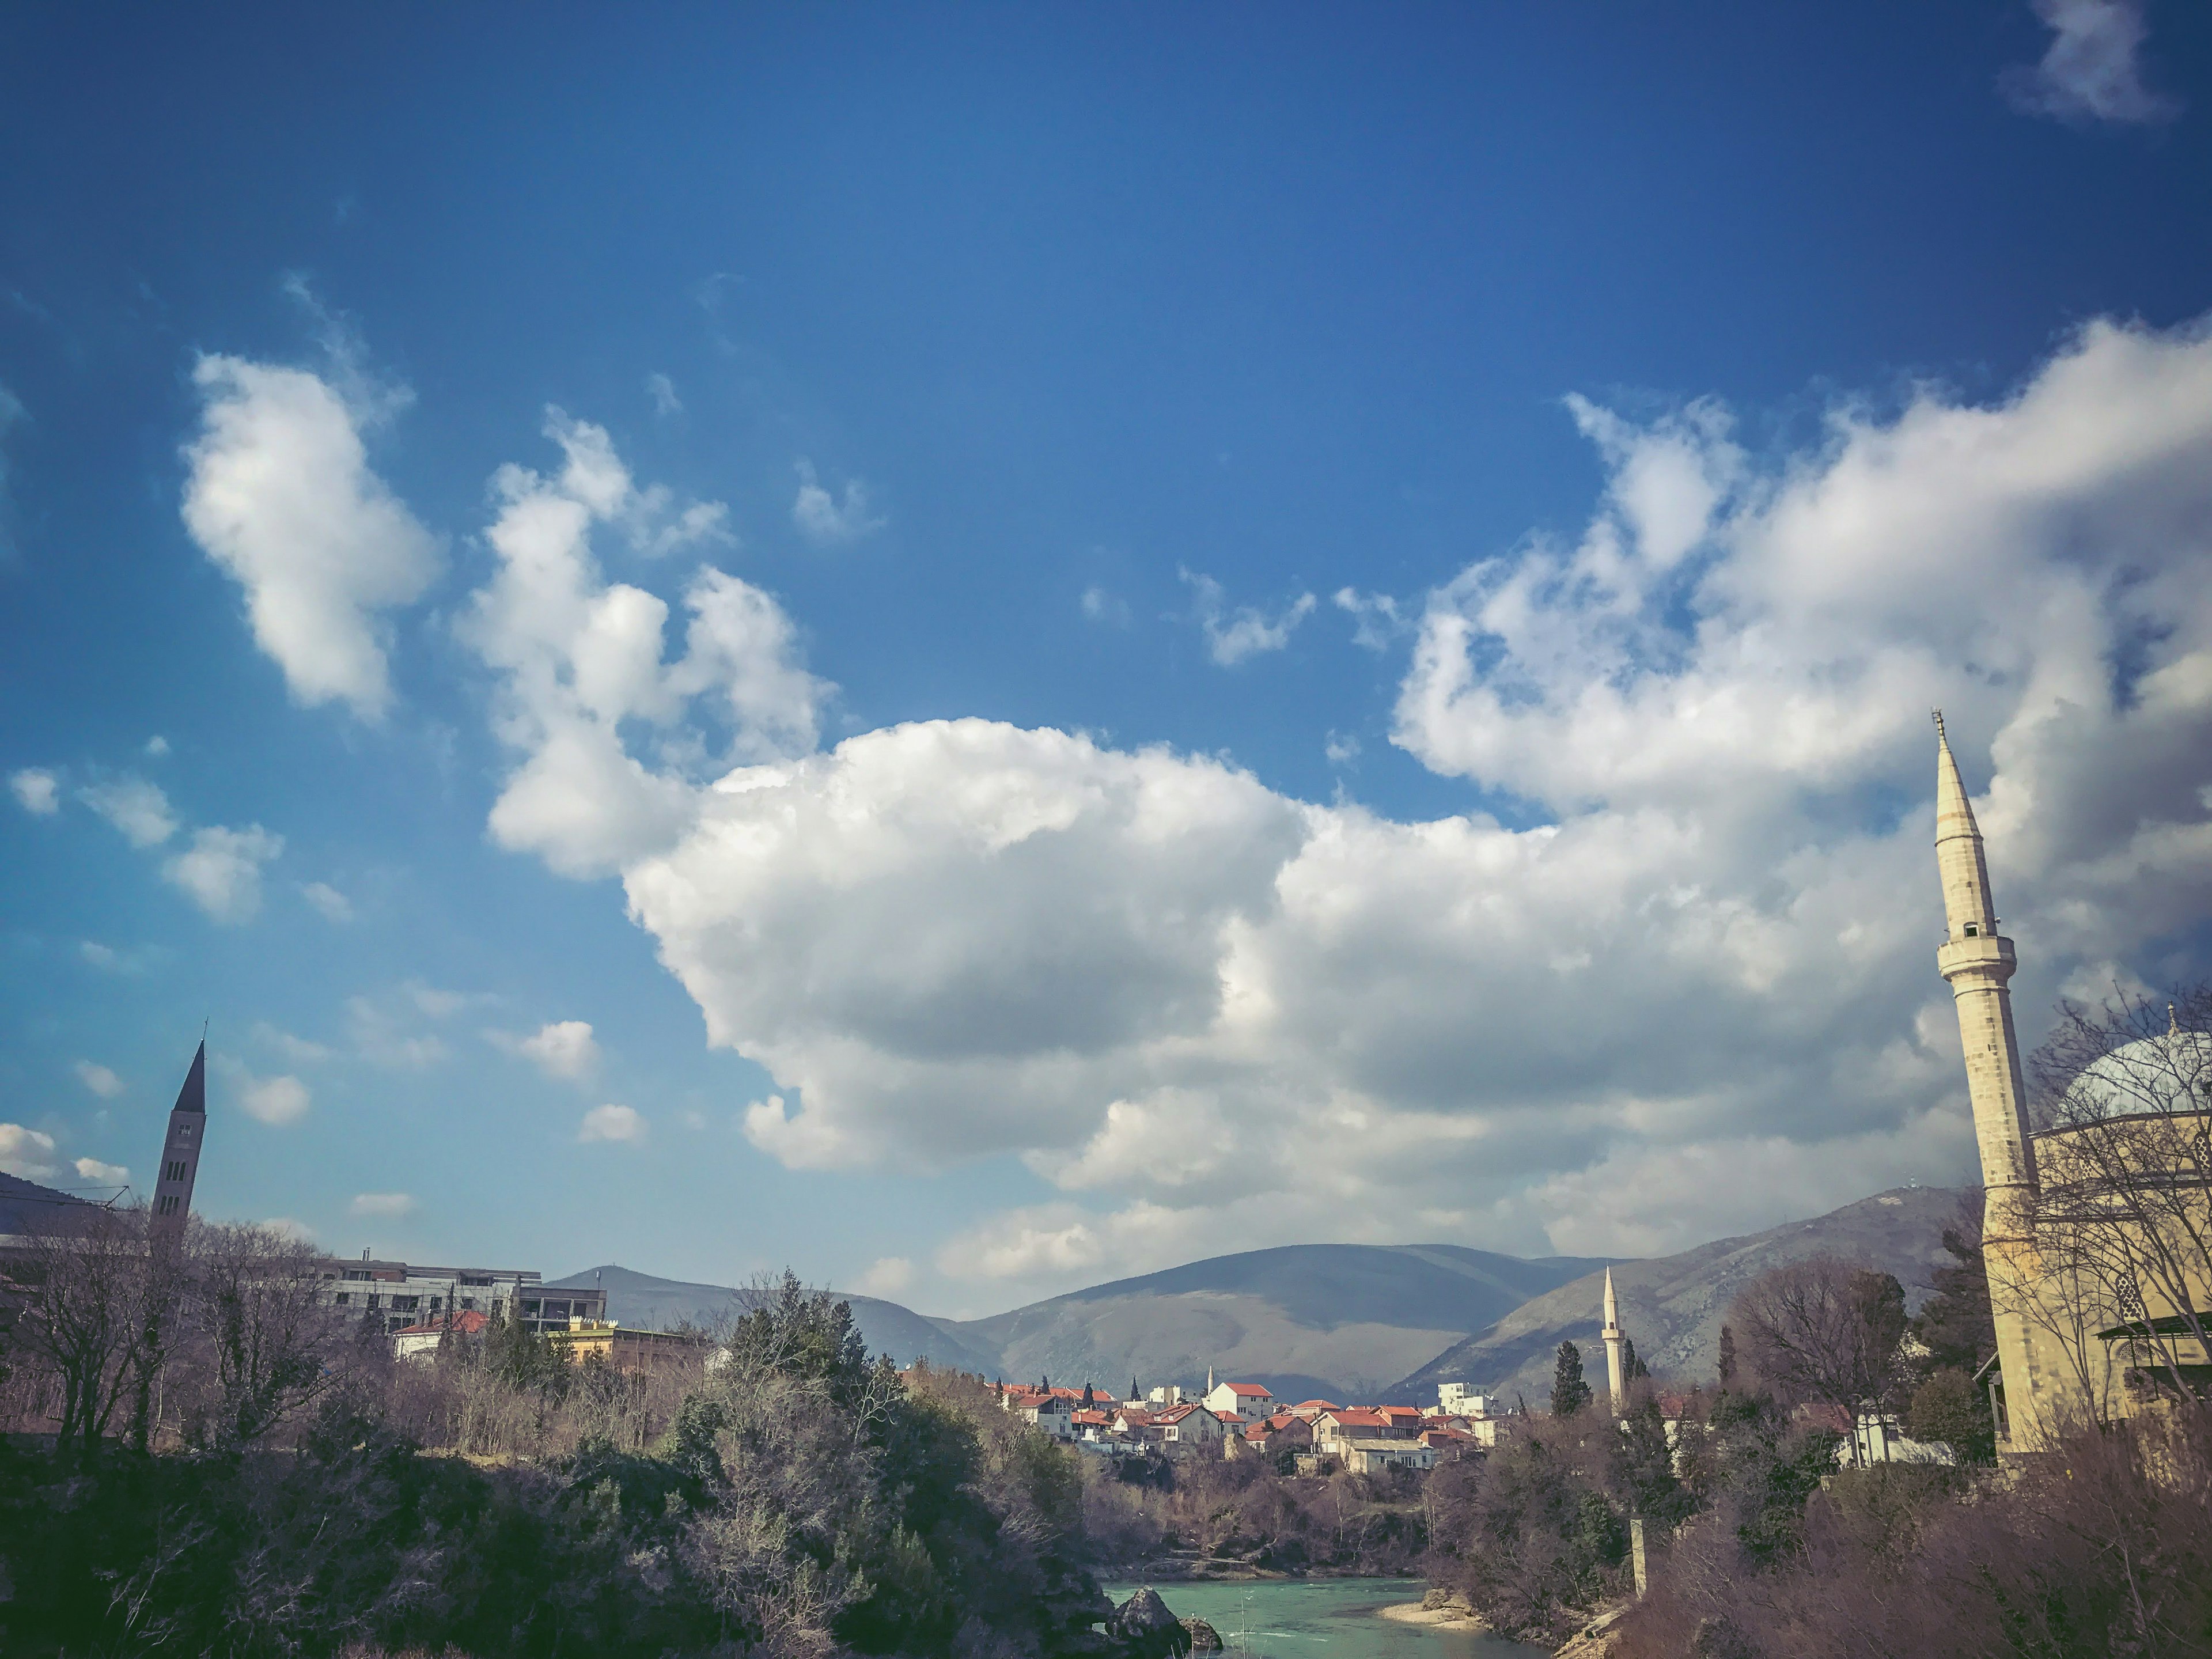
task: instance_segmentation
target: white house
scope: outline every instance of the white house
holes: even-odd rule
[[[1354,1474],[1376,1474],[1392,1468],[1425,1471],[1434,1468],[1438,1459],[1438,1449],[1420,1441],[1362,1438],[1334,1442],[1328,1449],[1341,1459],[1347,1472]]]
[[[1153,1415],[1152,1423],[1159,1428],[1162,1443],[1170,1446],[1217,1448],[1225,1431],[1225,1425],[1207,1408],[1194,1401],[1187,1401]]]
[[[1203,1397],[1202,1403],[1218,1416],[1236,1414],[1249,1419],[1261,1419],[1273,1414],[1274,1401],[1270,1390],[1258,1384],[1222,1382]]]

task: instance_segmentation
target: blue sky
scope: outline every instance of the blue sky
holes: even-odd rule
[[[203,1018],[216,1059],[203,1210],[295,1220],[337,1249],[726,1279],[770,1266],[963,1313],[1214,1250],[1307,1239],[1444,1239],[1529,1252],[1665,1249],[1972,1166],[1934,941],[1927,706],[1942,701],[1984,808],[2031,1032],[2057,995],[2204,971],[2212,815],[2212,19],[2179,3],[1947,5],[382,10],[18,8],[0,20],[0,761],[2,1164],[73,1186],[142,1176]]]

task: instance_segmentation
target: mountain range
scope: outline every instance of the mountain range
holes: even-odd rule
[[[1463,1381],[1510,1401],[1518,1392],[1537,1405],[1547,1396],[1559,1341],[1577,1340],[1594,1371],[1603,1366],[1597,1340],[1604,1261],[1587,1257],[1525,1259],[1449,1245],[1300,1245],[1239,1253],[1083,1289],[980,1320],[934,1319],[882,1298],[845,1294],[870,1351],[999,1378],[1093,1385],[1116,1393],[1128,1382],[1198,1383],[1207,1373],[1266,1384],[1279,1398],[1426,1403],[1440,1382]],[[1914,1308],[1929,1293],[1929,1270],[1945,1260],[1939,1235],[1960,1211],[1957,1189],[1911,1188],[1876,1195],[1823,1216],[1653,1260],[1611,1263],[1625,1326],[1655,1375],[1705,1378],[1716,1370],[1718,1326],[1736,1291],[1767,1267],[1814,1255],[1831,1254],[1896,1273]],[[556,1281],[548,1288],[604,1286],[611,1319],[663,1329],[684,1319],[703,1325],[745,1305],[750,1293],[730,1286],[668,1280],[610,1264]]]
[[[547,1284],[547,1289],[605,1288],[609,1317],[626,1325],[665,1329],[681,1322],[711,1328],[720,1318],[745,1310],[754,1292],[747,1289],[664,1279],[608,1264]],[[935,1366],[995,1376],[1000,1365],[996,1354],[969,1347],[939,1322],[932,1321],[896,1303],[840,1291],[835,1293],[850,1304],[858,1328],[871,1353],[889,1353],[902,1367],[924,1356]]]
[[[1720,1328],[1736,1292],[1768,1268],[1815,1255],[1830,1255],[1893,1273],[1905,1289],[1908,1307],[1916,1311],[1931,1292],[1930,1270],[1948,1261],[1940,1234],[1960,1216],[1964,1193],[1949,1188],[1907,1188],[1878,1194],[1808,1221],[1790,1223],[1755,1234],[1717,1241],[1669,1257],[1612,1264],[1623,1328],[1655,1376],[1702,1380],[1717,1375]],[[1469,1335],[1384,1391],[1381,1403],[1426,1403],[1442,1382],[1462,1382],[1511,1402],[1521,1394],[1534,1407],[1547,1399],[1559,1344],[1573,1340],[1583,1355],[1586,1375],[1602,1384],[1603,1353],[1597,1335],[1601,1316],[1602,1272],[1587,1274],[1534,1297],[1483,1331]]]

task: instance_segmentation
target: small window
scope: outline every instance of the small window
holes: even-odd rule
[[[343,1306],[349,1304],[350,1298],[349,1293],[345,1291],[338,1291],[334,1294],[334,1302],[336,1305]]]
[[[1978,936],[1979,933],[1978,925],[1975,923],[1967,923],[1964,928],[1965,936],[1968,938],[1974,938]]]

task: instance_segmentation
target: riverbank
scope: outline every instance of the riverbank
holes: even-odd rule
[[[1218,1633],[1228,1650],[1264,1659],[1312,1659],[1318,1649],[1334,1659],[1551,1659],[1547,1650],[1499,1638],[1478,1622],[1463,1620],[1434,1622],[1382,1614],[1387,1607],[1419,1613],[1428,1585],[1412,1576],[1365,1578],[1346,1575],[1243,1583],[1161,1583],[1156,1587],[1170,1612],[1182,1620],[1202,1620]],[[1103,1588],[1118,1604],[1136,1585],[1111,1583]]]
[[[1422,1601],[1389,1604],[1376,1609],[1378,1616],[1399,1624],[1486,1632],[1490,1627],[1469,1606],[1455,1599],[1437,1601],[1433,1593]]]

